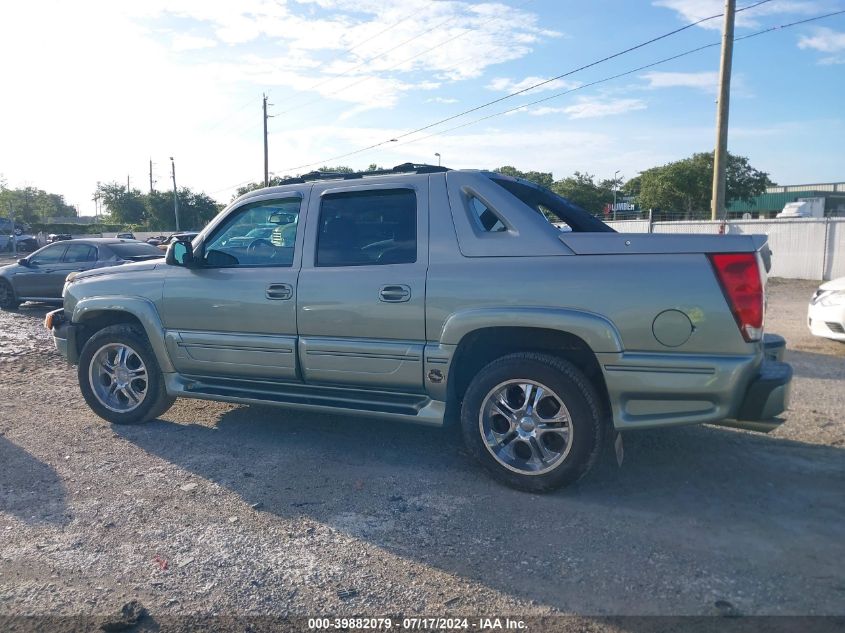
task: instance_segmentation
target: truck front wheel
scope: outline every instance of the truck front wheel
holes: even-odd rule
[[[534,492],[545,492],[575,482],[589,470],[600,453],[603,435],[600,400],[594,388],[581,371],[572,364],[558,357],[537,353],[516,353],[499,358],[482,369],[471,383],[464,397],[461,414],[462,431],[466,447],[496,479],[511,487]]]
[[[144,332],[136,326],[120,324],[107,327],[94,334],[85,344],[79,358],[78,379],[82,393],[89,407],[100,417],[114,424],[131,424],[156,418],[172,406],[175,399],[167,394],[162,373]]]

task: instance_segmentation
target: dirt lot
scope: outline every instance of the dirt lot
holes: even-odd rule
[[[93,416],[79,395],[74,369],[65,366],[39,324],[47,308],[25,304],[19,312],[0,315],[0,614],[106,614],[137,598],[157,617],[195,613],[296,615],[473,614],[845,614],[845,345],[809,337],[804,324],[806,303],[816,283],[772,280],[767,328],[786,337],[796,376],[789,420],[769,437],[707,426],[628,434],[623,469],[545,497],[519,493],[496,485],[465,457],[454,433],[357,419],[183,400],[158,421],[141,426],[113,427]]]

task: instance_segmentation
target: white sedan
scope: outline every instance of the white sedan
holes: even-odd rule
[[[808,310],[808,327],[813,335],[841,341],[845,341],[845,276],[822,284],[812,298]]]

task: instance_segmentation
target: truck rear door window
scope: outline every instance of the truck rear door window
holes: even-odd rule
[[[317,243],[316,266],[352,266],[415,263],[417,256],[417,204],[415,192],[409,189],[387,189],[327,194],[322,198]]]

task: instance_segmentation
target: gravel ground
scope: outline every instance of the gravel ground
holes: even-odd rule
[[[0,317],[0,615],[109,614],[137,599],[157,618],[189,614],[286,615],[489,614],[845,615],[845,422],[845,345],[810,337],[804,324],[807,301],[817,283],[771,280],[767,329],[788,338],[787,360],[795,367],[793,401],[784,425],[768,436],[714,427],[692,427],[626,434],[623,468],[550,495],[536,496],[499,487],[469,461],[453,431],[248,406],[181,400],[161,419],[141,426],[113,427],[93,416],[80,397],[74,370],[63,363],[40,324],[47,307],[29,304]]]

